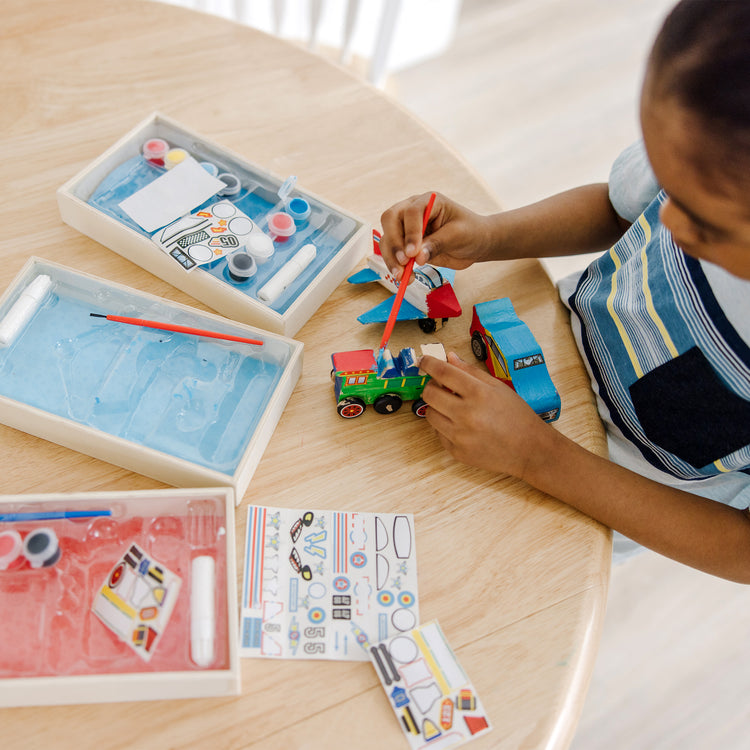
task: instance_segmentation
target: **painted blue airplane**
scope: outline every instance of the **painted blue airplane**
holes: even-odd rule
[[[432,333],[449,318],[461,316],[462,311],[452,286],[455,275],[455,271],[426,264],[414,267],[413,282],[409,284],[397,316],[397,321],[410,320],[417,320],[420,327],[425,333]],[[350,283],[361,284],[376,281],[393,293],[391,297],[358,317],[358,321],[364,324],[373,323],[386,323],[391,311],[398,285],[390,273],[379,251],[380,233],[374,230],[373,235],[374,252],[367,260],[367,267],[347,278]]]

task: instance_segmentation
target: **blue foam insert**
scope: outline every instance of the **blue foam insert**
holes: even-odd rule
[[[257,301],[257,292],[304,244],[311,243],[316,246],[316,258],[305,270],[269,307],[282,315],[287,310],[316,276],[344,246],[357,229],[355,222],[306,196],[312,211],[310,218],[299,226],[295,234],[285,242],[275,242],[275,253],[269,261],[259,266],[257,274],[249,280],[238,283],[230,278],[225,258],[195,269],[190,273],[208,273]],[[163,169],[153,165],[138,155],[120,164],[104,177],[88,199],[89,204],[147,238],[152,236],[135,223],[119,206],[122,201],[164,173]],[[274,191],[279,186],[272,186],[242,165],[230,164],[227,168],[240,178],[243,189],[235,196],[215,196],[194,210],[198,210],[221,200],[230,200],[263,230],[267,229],[267,214],[281,208],[278,197]],[[175,272],[185,272],[175,260]],[[153,252],[163,252],[155,243]]]
[[[53,278],[52,291],[12,345],[0,348],[0,392],[3,396],[118,437],[230,475],[234,473],[290,359],[286,345],[276,339],[261,347],[184,334],[167,332],[93,318],[91,312],[123,315],[210,329],[211,323],[181,311],[175,320],[175,308],[105,287],[93,290],[90,279],[80,287],[73,273],[56,277],[54,268],[41,269]],[[12,299],[0,314],[7,313]]]

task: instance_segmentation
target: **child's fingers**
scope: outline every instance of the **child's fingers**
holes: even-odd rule
[[[425,193],[412,199],[404,209],[403,220],[405,246],[403,259],[397,255],[398,259],[405,264],[412,257],[416,258],[422,249],[424,223],[424,215],[432,193]],[[437,213],[437,209],[433,205],[432,214]]]
[[[484,369],[468,364],[453,352],[449,352],[447,355],[448,362],[462,370],[466,373],[479,380],[492,385],[496,384],[500,382]]]
[[[384,212],[381,217],[381,224],[383,231],[383,235],[380,245],[380,250],[383,258],[392,275],[396,280],[400,279],[403,273],[403,268],[413,256],[418,264],[424,264],[428,255],[424,251],[422,245],[423,216],[428,202],[430,193],[411,197],[396,204]],[[436,213],[434,207],[432,213]]]
[[[467,396],[476,385],[478,380],[482,380],[483,373],[476,368],[470,367],[453,353],[451,353],[447,362],[425,355],[420,361],[420,369],[432,377],[437,384],[459,396]],[[490,375],[490,382],[494,380]]]

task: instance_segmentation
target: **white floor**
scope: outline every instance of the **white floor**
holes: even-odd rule
[[[450,50],[439,59],[390,76],[387,89],[463,154],[487,181],[506,208],[521,205],[566,188],[592,181],[605,181],[612,159],[638,134],[637,97],[646,53],[662,18],[673,4],[672,0],[464,0],[456,38]],[[737,750],[750,748],[750,637],[750,588],[709,577],[647,551],[613,569],[609,603],[600,653],[573,750],[623,749],[648,750]],[[567,272],[568,263],[548,267],[553,278]]]

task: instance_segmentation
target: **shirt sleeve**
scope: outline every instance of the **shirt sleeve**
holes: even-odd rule
[[[631,223],[635,221],[658,194],[660,189],[658,183],[649,163],[643,141],[639,140],[627,147],[617,158],[612,166],[609,177],[609,195],[610,201],[618,215]]]

